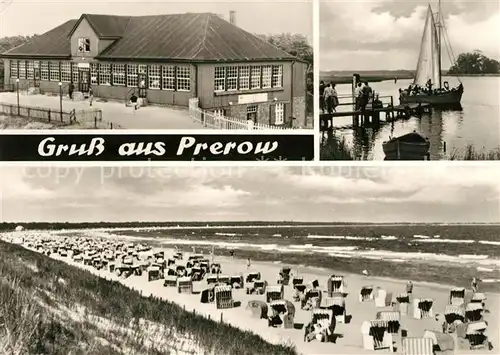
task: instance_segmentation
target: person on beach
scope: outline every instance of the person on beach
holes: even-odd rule
[[[93,103],[93,101],[94,97],[92,88],[90,87],[88,92],[89,102],[90,107],[92,107]]]
[[[230,253],[231,259],[235,258],[234,257],[234,250],[231,250]]]
[[[251,261],[249,257],[247,260],[247,269],[249,269],[251,265]]]
[[[406,293],[409,295],[411,295],[413,290],[413,285],[411,281],[408,281],[406,285]]]
[[[474,293],[477,292],[478,288],[478,281],[476,277],[473,277],[471,283],[471,288]]]
[[[368,276],[368,272],[366,269],[362,271],[362,273],[364,276]]]

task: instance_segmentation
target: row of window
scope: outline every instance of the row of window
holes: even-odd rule
[[[190,91],[191,87],[191,71],[189,66],[159,65],[112,64],[106,63],[90,63],[90,81],[92,85],[106,85],[136,87],[176,91]],[[23,61],[11,60],[10,67],[10,78],[31,79],[42,80],[46,81],[79,82],[79,72],[88,73],[88,69],[79,68],[77,63],[71,62],[55,62]]]
[[[271,88],[281,88],[283,84],[283,65],[263,65],[261,66],[221,66],[215,67],[214,82],[214,89],[216,92],[229,91],[240,91]]]

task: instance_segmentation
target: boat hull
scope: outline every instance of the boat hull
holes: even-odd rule
[[[430,95],[426,94],[412,95],[406,95],[404,94],[400,95],[400,104],[402,105],[406,104],[425,103],[429,104],[435,108],[452,108],[461,109],[461,101],[463,93],[463,90],[458,89],[438,94],[434,94]]]
[[[430,147],[429,141],[425,142],[406,142],[396,139],[394,139],[383,143],[383,149],[385,156],[385,160],[424,160],[428,155]]]

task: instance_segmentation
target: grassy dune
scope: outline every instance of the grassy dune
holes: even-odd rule
[[[14,355],[35,354],[71,355],[84,354],[132,354],[151,355],[176,353],[191,354],[278,354],[297,354],[290,346],[272,345],[255,335],[186,311],[175,304],[153,297],[147,298],[115,281],[109,281],[64,263],[18,246],[0,241],[0,346],[0,352]]]

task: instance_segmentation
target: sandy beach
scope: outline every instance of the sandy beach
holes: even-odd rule
[[[375,351],[363,350],[361,328],[363,321],[375,320],[377,312],[393,309],[376,307],[374,302],[360,302],[358,298],[362,287],[367,286],[379,287],[392,293],[394,298],[397,294],[405,292],[405,281],[344,274],[347,282],[346,289],[346,307],[347,315],[352,317],[348,324],[337,323],[334,333],[339,335],[335,343],[323,343],[316,340],[304,342],[304,327],[311,321],[311,311],[302,310],[299,303],[295,303],[295,329],[285,329],[268,327],[267,320],[252,318],[250,312],[246,308],[249,300],[265,301],[265,295],[247,295],[244,289],[233,289],[233,298],[239,306],[231,309],[217,310],[214,304],[204,304],[200,302],[200,292],[207,287],[206,281],[193,282],[193,295],[179,294],[175,287],[163,287],[163,279],[149,282],[146,275],[130,277],[123,279],[106,270],[100,270],[75,262],[68,257],[52,256],[104,278],[118,281],[131,288],[141,291],[144,296],[153,295],[178,304],[189,310],[242,329],[252,331],[271,343],[293,343],[301,354],[369,354]],[[293,276],[304,277],[304,284],[317,280],[322,290],[326,290],[328,277],[333,274],[342,275],[332,270],[264,262],[252,262],[249,268],[246,260],[235,258],[216,256],[214,261],[222,265],[222,274],[229,276],[247,273],[253,271],[261,273],[262,279],[267,281],[269,285],[276,285],[280,269],[285,266],[291,267]],[[441,332],[442,315],[446,306],[449,302],[449,295],[452,285],[442,285],[414,282],[413,298],[429,298],[434,301],[433,307],[436,318],[414,319],[410,316],[401,316],[401,328],[407,331],[408,337],[422,337],[426,330]],[[498,314],[500,294],[487,293],[486,311],[484,318],[488,325],[487,335],[493,346],[493,353],[498,353],[500,324]],[[285,286],[285,300],[292,301],[293,286]],[[163,249],[166,257],[174,254],[174,249]],[[462,351],[456,350],[455,353],[482,353],[485,351]],[[394,337],[395,347],[401,346],[399,337]],[[189,253],[184,253],[186,260]],[[50,232],[43,232],[50,236]]]

